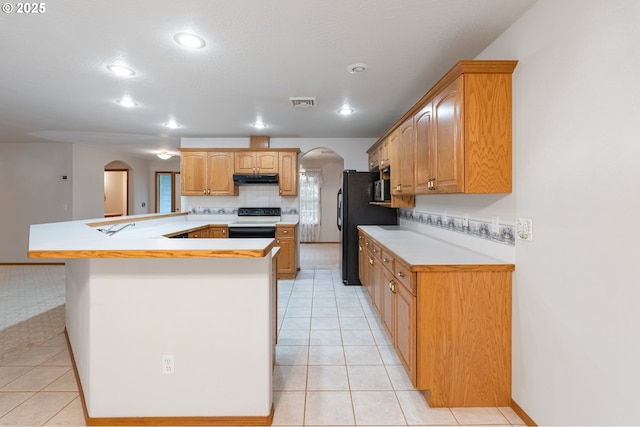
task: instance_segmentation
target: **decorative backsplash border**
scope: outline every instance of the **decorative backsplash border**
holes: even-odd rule
[[[475,237],[493,241],[511,246],[515,246],[515,225],[509,224],[499,224],[499,230],[496,234],[491,232],[492,225],[491,221],[468,218],[468,226],[464,226],[464,217],[447,214],[446,222],[443,213],[421,212],[414,209],[404,209],[400,208],[398,214],[399,218],[430,226],[464,234]]]
[[[237,207],[232,208],[226,207],[222,208],[216,207],[190,207],[187,212],[194,215],[237,215],[238,211]],[[281,215],[298,215],[298,209],[296,208],[281,208]]]

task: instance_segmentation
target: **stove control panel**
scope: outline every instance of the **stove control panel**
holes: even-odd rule
[[[239,207],[238,210],[238,216],[281,216],[281,208],[275,207],[266,208],[246,207]]]

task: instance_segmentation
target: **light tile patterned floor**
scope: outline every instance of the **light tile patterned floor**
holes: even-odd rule
[[[275,412],[273,426],[410,425],[520,425],[524,424],[510,408],[429,408],[420,392],[413,389],[373,309],[360,287],[347,287],[342,284],[337,265],[337,245],[301,245],[301,265],[313,265],[313,259],[318,256],[320,268],[303,268],[295,280],[280,281],[279,286],[279,322],[280,330],[273,381]],[[63,325],[57,318],[46,328],[53,337],[44,342],[39,342],[4,357],[0,350],[0,425],[45,425],[84,426],[79,397],[62,332]],[[34,323],[36,330],[42,328],[42,320],[26,320],[17,326]],[[35,329],[24,326],[23,330]]]

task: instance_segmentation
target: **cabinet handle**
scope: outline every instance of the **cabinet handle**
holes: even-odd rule
[[[402,278],[406,277],[405,276],[400,270],[398,273],[397,271],[397,277]]]
[[[389,288],[392,293],[395,293],[396,292],[395,287],[395,283],[392,279],[390,282],[389,280]]]
[[[287,234],[288,232],[288,230],[283,230],[283,234]]]
[[[280,242],[280,240],[278,239],[276,241],[278,245]]]
[[[279,194],[282,194],[283,191],[281,190],[279,190]]]
[[[383,257],[382,261],[383,259],[383,262],[387,263],[390,261],[388,259]]]
[[[373,252],[374,254],[378,252],[377,249],[373,249]]]
[[[369,258],[369,261],[370,265],[373,265],[373,259],[371,258]]]
[[[206,191],[208,190],[204,189],[203,190],[203,194],[205,194],[206,196]]]
[[[360,244],[359,246],[359,251],[362,252],[363,250],[362,246]]]
[[[399,192],[401,192],[401,184],[398,184],[396,187],[396,191]]]

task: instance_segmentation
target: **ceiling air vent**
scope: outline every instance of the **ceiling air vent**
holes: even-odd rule
[[[306,108],[315,107],[316,105],[316,98],[314,97],[290,97],[289,99],[292,106],[296,108],[300,108],[302,109]]]

